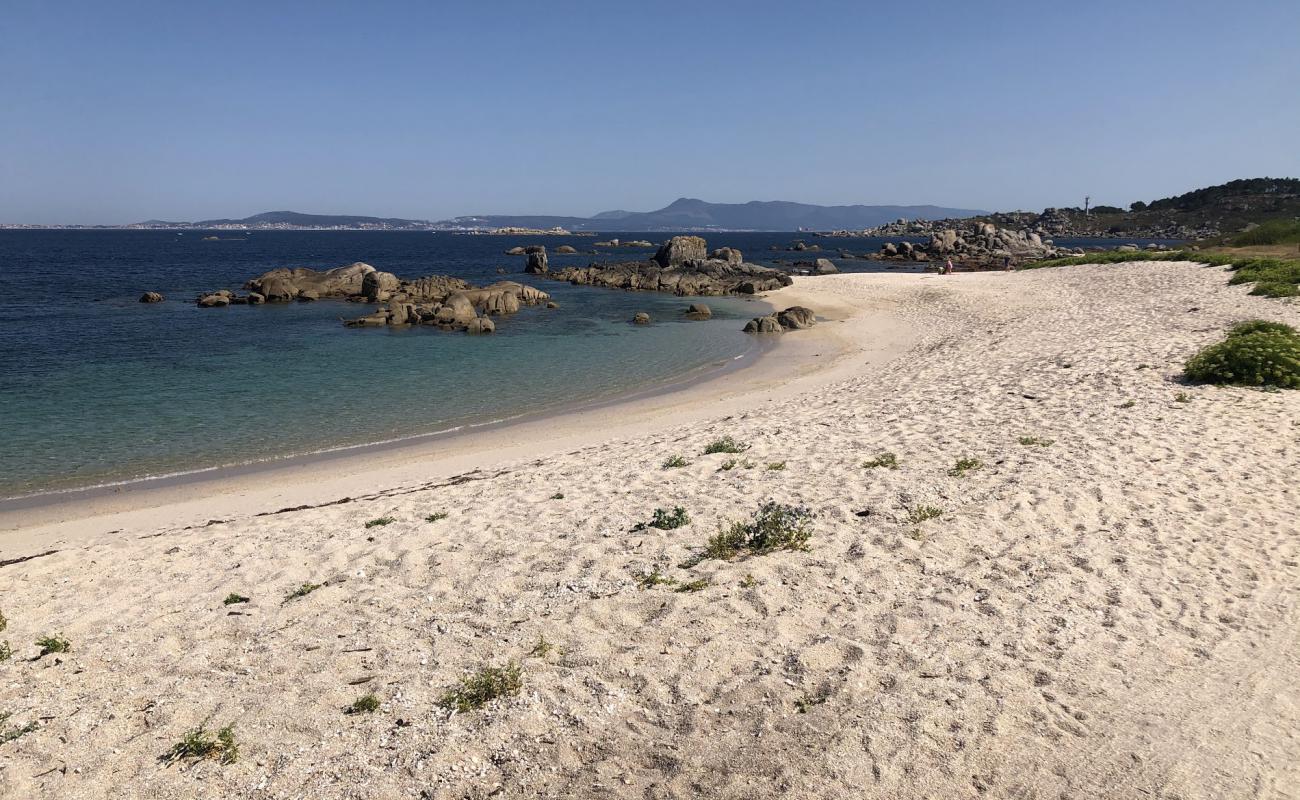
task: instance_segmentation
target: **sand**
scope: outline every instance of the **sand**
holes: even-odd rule
[[[5,515],[0,560],[58,551],[0,568],[0,605],[16,655],[0,667],[0,712],[40,728],[0,747],[0,796],[19,798],[477,798],[481,797],[1284,798],[1300,794],[1300,548],[1296,509],[1300,394],[1182,385],[1181,362],[1238,320],[1260,317],[1300,324],[1296,305],[1250,296],[1215,267],[1158,262],[955,276],[884,274],[804,278],[771,298],[778,307],[801,301],[834,319],[792,335],[758,365],[679,392],[439,443]],[[712,533],[768,500],[805,505],[816,514],[810,547],[683,567]],[[522,692],[476,711],[452,714],[436,704],[465,674],[513,661],[522,665]],[[189,728],[234,725],[239,761],[159,762]],[[658,508],[687,510],[691,523],[674,530],[638,529]],[[63,633],[72,651],[35,660],[38,636]],[[707,443],[726,434],[750,446],[744,453],[703,455]],[[375,713],[345,714],[342,708],[369,691],[382,702]],[[862,467],[884,451],[897,454],[898,469]],[[949,473],[959,457],[982,462],[961,477]],[[678,584],[640,587],[654,568]],[[324,584],[304,597],[284,599],[304,582]],[[926,506],[942,511],[934,520],[908,520]],[[690,580],[708,581],[698,592],[673,591]],[[223,606],[230,591],[252,602]],[[662,468],[676,454],[689,465]]]

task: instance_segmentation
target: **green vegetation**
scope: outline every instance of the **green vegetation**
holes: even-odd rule
[[[39,724],[33,721],[22,726],[13,728],[7,728],[6,726],[12,715],[10,712],[0,712],[0,744],[4,744],[16,740],[22,736],[35,731],[39,729]]]
[[[738,466],[744,469],[751,469],[756,465],[751,461],[747,459],[739,461],[735,459],[728,459],[719,466],[719,471],[729,471]]]
[[[1236,247],[1245,247],[1287,244],[1300,244],[1300,220],[1279,220],[1266,221],[1249,230],[1226,238],[1225,244]]]
[[[233,731],[233,725],[227,725],[216,732],[215,738],[208,734],[204,727],[200,726],[186,733],[183,739],[172,747],[162,758],[163,762],[172,763],[186,759],[202,760],[207,759],[216,760],[223,764],[230,764],[237,761],[239,752]]]
[[[1185,366],[1185,374],[1191,381],[1221,385],[1240,385],[1300,389],[1300,332],[1285,324],[1255,320],[1234,326],[1223,341],[1205,348],[1189,359]]]
[[[449,513],[444,511],[440,511],[429,514],[425,517],[425,521],[429,523],[435,523],[448,517]]]
[[[868,469],[881,468],[898,469],[898,461],[896,455],[891,452],[884,452],[874,459],[863,462],[862,467]]]
[[[964,477],[968,472],[980,469],[984,466],[983,462],[978,459],[966,457],[958,458],[953,467],[948,470],[949,476],[956,477]]]
[[[71,649],[71,645],[69,641],[61,636],[47,636],[36,640],[36,644],[41,648],[38,658],[51,654],[58,653],[68,653]]]
[[[812,534],[812,522],[814,514],[805,506],[794,506],[770,501],[760,506],[748,522],[734,522],[709,539],[701,553],[688,563],[693,564],[706,559],[728,559],[741,555],[763,554],[777,550],[806,550]]]
[[[1054,440],[1033,436],[1021,436],[1018,440],[1020,445],[1027,446],[1049,447],[1054,444]]]
[[[701,590],[709,585],[709,580],[704,578],[694,580],[683,583],[676,587],[674,591],[680,593],[693,593]]]
[[[443,695],[437,703],[440,707],[464,713],[478,709],[495,699],[505,696],[518,694],[522,687],[522,668],[512,660],[504,667],[484,667],[473,675],[462,679],[459,686]]]
[[[1136,405],[1135,401],[1130,399],[1121,404],[1119,408],[1123,409],[1127,409],[1132,408]]]
[[[705,455],[718,453],[737,454],[744,452],[750,448],[750,445],[738,442],[730,435],[726,435],[709,443],[704,450]]]
[[[372,693],[368,693],[358,698],[351,704],[345,708],[345,714],[351,714],[372,713],[380,708],[381,703],[378,697]]]
[[[561,500],[565,499],[565,495],[561,492],[557,492],[550,497],[551,500]]]
[[[8,620],[1,611],[0,613],[0,632],[4,632],[7,628]]]
[[[296,589],[288,594],[284,599],[284,603],[306,596],[318,589],[323,585],[319,584],[305,582]]]
[[[554,645],[546,640],[545,635],[540,635],[537,642],[530,651],[528,655],[532,657],[545,658],[548,654],[554,650]]]
[[[942,517],[943,511],[935,506],[922,505],[909,509],[908,522],[915,525],[928,520]]]
[[[680,506],[676,506],[671,513],[660,508],[656,509],[650,522],[648,523],[650,527],[666,530],[673,530],[689,524],[690,520],[686,510]]]
[[[1286,259],[1248,256],[1201,251],[1180,250],[1155,252],[1109,251],[1065,258],[1043,260],[1024,265],[1024,269],[1093,264],[1102,264],[1141,261],[1190,261],[1231,268],[1234,273],[1228,282],[1233,285],[1254,283],[1251,294],[1275,298],[1300,296],[1300,259]]]
[[[391,524],[396,521],[393,517],[386,516],[378,518],[365,522],[365,528],[369,529],[378,526],[385,526]]]
[[[772,471],[781,471],[785,469],[786,465],[786,461],[781,461],[779,462],[769,462],[766,466],[767,470]]]
[[[746,574],[744,578],[740,582],[741,588],[752,588],[757,585],[757,579],[751,574]]]
[[[10,660],[12,656],[12,649],[8,641],[0,641],[0,662],[4,662]]]
[[[806,713],[813,707],[826,703],[828,698],[826,694],[821,693],[815,694],[805,694],[795,702],[795,706],[798,713],[802,714]]]
[[[672,585],[676,584],[676,580],[668,577],[660,571],[659,567],[655,566],[651,572],[638,575],[636,579],[639,588],[643,590],[662,585]]]
[[[234,592],[230,592],[223,601],[223,605],[227,606],[237,604],[241,604],[250,602],[250,598]]]
[[[1174,398],[1174,401],[1180,403],[1190,403],[1192,399],[1191,395],[1186,392],[1177,392]]]

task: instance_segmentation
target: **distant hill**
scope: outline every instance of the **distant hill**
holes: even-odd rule
[[[474,217],[459,217],[452,221],[463,224],[471,222],[489,227],[513,226],[546,228],[557,225],[573,230],[604,231],[755,230],[759,231],[830,230],[861,229],[878,225],[901,218],[923,219],[970,217],[988,213],[977,210],[931,206],[881,206],[867,205],[825,206],[784,201],[753,201],[741,204],[718,204],[690,198],[680,198],[664,208],[648,212],[606,211],[589,218],[485,215]]]
[[[383,218],[353,215],[332,215],[310,214],[288,211],[275,211],[262,213],[240,219],[213,219],[191,223],[195,227],[210,227],[236,225],[261,226],[283,225],[297,227],[337,227],[360,228],[368,227],[389,228],[428,228],[433,224],[427,221],[396,218]]]

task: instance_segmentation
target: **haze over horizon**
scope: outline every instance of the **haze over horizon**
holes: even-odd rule
[[[669,3],[632,7],[575,2],[434,7],[417,3],[227,3],[218,8],[143,2],[46,4],[22,0],[8,4],[0,44],[5,99],[0,111],[0,223],[89,224],[241,217],[273,209],[437,220],[468,214],[590,215],[609,210],[650,211],[683,196],[721,203],[782,200],[821,204],[937,205],[998,210],[1097,203],[1127,205],[1243,177],[1299,175],[1300,50],[1260,44],[1273,32],[1300,30],[1300,5],[1279,0],[1122,3],[1109,0],[1060,8],[1019,1],[982,6],[939,0],[910,3]]]

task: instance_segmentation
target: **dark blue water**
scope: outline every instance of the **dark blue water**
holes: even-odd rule
[[[756,353],[755,340],[740,333],[740,320],[755,315],[753,302],[738,298],[708,298],[716,319],[703,323],[681,321],[688,298],[578,287],[521,274],[523,259],[502,254],[513,244],[547,244],[553,269],[610,257],[553,254],[561,243],[591,251],[594,238],[470,236],[421,232],[220,232],[221,241],[204,241],[200,231],[0,231],[0,497],[82,487],[269,459],[432,433],[626,394]],[[276,267],[330,268],[359,260],[404,277],[451,273],[481,286],[505,278],[530,283],[552,294],[560,309],[529,308],[498,321],[495,336],[473,337],[431,329],[345,329],[338,320],[366,312],[367,306],[333,301],[198,310],[192,300],[202,290],[240,287],[246,279]],[[787,246],[797,234],[711,234],[710,246],[735,246],[759,264],[814,256],[770,250]],[[809,239],[831,254],[840,247],[859,253],[877,250],[882,240]],[[151,306],[136,302],[146,289],[162,292],[168,301]],[[635,311],[648,311],[656,322],[648,328],[627,324]],[[837,260],[844,270],[877,270],[877,263]],[[616,259],[647,258],[652,251],[618,250]],[[664,240],[665,234],[612,234],[624,239]]]

